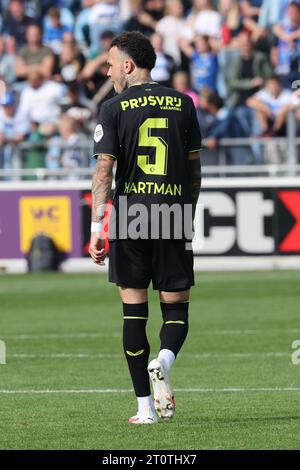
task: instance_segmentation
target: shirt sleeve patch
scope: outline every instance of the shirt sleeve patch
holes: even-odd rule
[[[94,140],[97,144],[100,141],[104,134],[102,125],[100,124],[98,124],[95,129],[94,136]]]

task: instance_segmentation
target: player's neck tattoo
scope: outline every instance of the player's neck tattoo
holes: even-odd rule
[[[127,77],[127,87],[135,86],[144,84],[152,82],[150,74],[143,78],[134,76],[131,76]]]

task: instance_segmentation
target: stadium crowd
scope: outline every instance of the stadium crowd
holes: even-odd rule
[[[152,73],[153,80],[173,87],[191,97],[196,107],[201,128],[207,147],[214,153],[220,138],[285,136],[288,110],[295,109],[299,132],[300,115],[296,108],[299,102],[294,93],[300,78],[300,0],[42,0],[1,0],[0,12],[0,169],[44,167],[49,169],[70,168],[85,167],[94,164],[89,160],[90,151],[84,147],[91,138],[101,103],[114,95],[113,87],[107,76],[107,52],[114,36],[123,31],[139,30],[149,37],[158,56]],[[247,151],[232,147],[227,152],[228,163],[239,164],[262,163],[262,149],[254,145]],[[20,154],[18,145],[23,142],[41,144],[33,146]]]

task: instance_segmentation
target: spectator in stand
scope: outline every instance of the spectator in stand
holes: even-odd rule
[[[170,86],[171,82],[172,76],[175,70],[175,64],[173,58],[169,55],[164,52],[164,40],[162,36],[157,33],[153,33],[151,37],[151,42],[156,54],[156,59],[155,66],[151,72],[151,76],[153,80],[162,84],[166,86]]]
[[[61,82],[72,82],[78,79],[80,73],[84,66],[86,61],[84,56],[77,45],[74,37],[73,33],[68,32],[64,33],[64,34],[59,57],[57,58],[57,62],[56,67],[54,71],[54,77],[56,81]]]
[[[89,53],[90,57],[94,57],[100,52],[99,47],[100,39],[103,32],[109,30],[113,31],[115,35],[116,34],[120,33],[122,29],[122,22],[120,18],[120,13],[119,0],[96,0],[96,1],[90,12],[89,23],[89,28],[91,44]]]
[[[206,127],[206,146],[210,149],[214,149],[217,145],[217,140],[220,138],[231,137],[233,133],[228,131],[229,127],[228,114],[229,116],[228,110],[224,106],[223,100],[219,97],[217,93],[210,89],[206,87],[199,94],[201,107],[200,110],[201,113],[205,113],[210,116],[210,125]],[[200,113],[198,113],[199,118]]]
[[[282,23],[280,23],[274,26],[273,30],[278,40],[277,47],[274,47],[272,51],[272,57],[276,72],[281,78],[283,86],[290,89],[293,81],[299,79],[300,69],[300,4],[296,2],[291,2],[287,8],[286,15]]]
[[[15,67],[16,53],[15,40],[13,36],[9,36],[5,38],[0,33],[0,77],[2,76],[7,85],[13,86],[15,79]]]
[[[156,27],[158,23],[163,17],[164,4],[164,0],[144,0],[136,5],[135,11],[124,27],[124,30],[129,31],[139,31],[149,37],[155,32]]]
[[[60,106],[60,114],[65,114],[75,120],[82,130],[87,134],[89,134],[93,132],[95,125],[94,117],[96,117],[97,109],[96,105],[93,101],[89,100],[82,94],[79,82],[73,81],[75,82],[70,82],[67,86],[67,95],[63,97],[59,104]]]
[[[251,18],[257,21],[259,17],[262,3],[262,0],[243,0],[240,2],[241,6],[241,12],[244,17]]]
[[[172,87],[176,90],[180,92],[189,96],[193,101],[194,105],[196,109],[199,107],[199,99],[197,94],[190,86],[188,73],[184,71],[177,71],[173,76],[172,83]]]
[[[217,148],[220,139],[225,138],[247,137],[243,127],[235,114],[224,107],[224,101],[214,92],[200,93],[200,104],[202,113],[206,120],[206,145],[208,149],[213,150]],[[227,157],[227,163],[235,165],[238,164],[249,164],[254,163],[254,158],[250,149],[233,146],[234,147],[226,147],[225,153]],[[214,152],[209,156],[209,161],[215,164],[218,162],[216,153]],[[197,118],[201,117],[200,113]]]
[[[60,121],[59,126],[59,130],[61,138],[66,148],[63,149],[61,156],[62,167],[71,169],[80,167],[87,166],[87,161],[86,154],[82,147],[82,141],[83,135],[79,132],[79,128],[77,122],[68,115],[63,115]],[[72,178],[72,175],[69,176]]]
[[[187,40],[191,41],[196,34],[206,35],[210,37],[216,38],[220,38],[221,26],[221,15],[215,9],[212,0],[193,0],[193,7],[191,12],[188,16],[186,22],[186,26],[183,35]]]
[[[89,21],[91,12],[91,8],[92,8],[96,0],[81,0],[82,9],[76,18],[75,23],[75,28],[74,32],[76,41],[81,50],[87,55],[91,42],[90,36]]]
[[[4,34],[15,38],[17,48],[23,46],[26,41],[26,30],[29,25],[33,24],[34,19],[26,15],[25,12],[24,2],[20,0],[10,0],[8,7],[8,14],[3,23],[4,29]]]
[[[214,8],[212,0],[193,0],[193,7],[190,14],[189,13],[186,19],[186,25],[181,32],[180,45],[182,52],[183,50],[182,59],[182,68],[187,71],[189,71],[189,64],[187,61],[187,57],[184,52],[191,44],[195,39],[195,35],[203,35],[209,37],[212,50],[216,53],[221,49],[221,31],[222,19],[220,14]]]
[[[0,168],[9,169],[21,167],[20,154],[18,151],[17,145],[24,141],[30,130],[31,124],[28,114],[21,111],[16,105],[16,99],[12,91],[6,91],[6,92],[0,101],[1,106],[0,109]]]
[[[287,114],[290,110],[298,108],[298,99],[293,95],[292,91],[288,90],[282,89],[280,77],[276,76],[272,76],[267,80],[265,88],[255,94],[247,100],[247,105],[254,110],[261,127],[262,135],[265,136],[282,136],[286,134],[286,122]]]
[[[221,38],[221,46],[218,51],[218,71],[217,84],[218,92],[223,99],[226,99],[228,95],[228,65],[234,55],[236,55],[238,48],[238,35],[243,29],[243,24],[240,12],[239,0],[220,0],[219,5],[219,11],[222,17]]]
[[[2,61],[4,57],[5,53],[5,43],[4,38],[1,32],[0,35],[0,75],[4,75],[5,74],[1,73],[2,65]]]
[[[85,166],[87,166],[87,160],[86,153],[83,148],[83,137],[79,130],[77,122],[68,115],[65,114],[61,116],[58,127],[58,132],[56,136],[51,138],[49,142],[49,149],[46,156],[46,165],[48,169],[54,169],[63,168],[71,170]],[[70,172],[66,179],[79,179],[70,170]]]
[[[240,33],[243,28],[240,11],[239,2],[238,0],[220,0],[219,5],[219,12],[221,16],[222,20],[221,33],[221,38],[223,47],[234,47],[236,42],[237,35]]]
[[[221,22],[221,17],[219,13],[215,9],[211,0],[202,0],[202,4],[203,6],[201,10],[198,14],[195,20],[195,24],[194,26],[196,34],[206,35],[210,37],[216,38],[220,38]]]
[[[78,13],[80,10],[80,0],[54,0],[55,5],[58,6],[66,8],[74,14],[78,14]]]
[[[36,25],[31,25],[27,27],[26,32],[27,45],[23,46],[18,53],[15,64],[15,69],[16,77],[20,80],[27,80],[30,73],[34,71],[38,72],[48,79],[52,76],[54,65],[54,57],[50,48],[42,44],[42,36],[40,27]]]
[[[128,21],[131,16],[134,9],[136,3],[140,3],[140,0],[120,0],[120,17],[123,25]]]
[[[244,25],[247,29],[247,30],[251,32],[253,27],[255,29],[257,26],[262,4],[262,0],[242,0],[240,3],[240,10]]]
[[[73,13],[72,12],[64,0],[50,0],[49,2],[48,0],[48,5],[46,6],[44,1],[42,2],[44,7],[44,9],[43,30],[44,30],[48,29],[50,21],[49,15],[47,14],[50,8],[54,6],[59,8],[60,14],[60,20],[63,25],[73,30],[74,26],[74,22],[75,22]]]
[[[20,110],[29,116],[32,122],[39,124],[51,124],[55,123],[60,113],[59,103],[65,92],[65,88],[62,84],[49,80],[45,80],[44,76],[38,71],[31,71],[28,76],[28,83],[24,88],[20,96]]]
[[[259,26],[265,30],[268,29],[281,21],[284,16],[286,12],[287,6],[294,0],[263,0],[262,3],[258,23]]]
[[[166,0],[165,15],[157,24],[156,27],[156,32],[162,36],[164,40],[164,52],[172,57],[178,67],[181,63],[181,53],[179,45],[179,40],[181,32],[185,25],[183,4],[181,0]]]
[[[191,80],[193,88],[198,91],[204,86],[216,90],[217,88],[217,79],[218,65],[217,56],[213,51],[210,42],[209,37],[207,36],[196,35],[193,43],[183,42],[182,45],[183,51],[190,60],[190,66]]]
[[[27,15],[38,20],[40,23],[42,19],[42,2],[39,0],[25,0],[25,7]]]
[[[249,35],[246,31],[239,34],[239,53],[237,56],[233,57],[229,67],[228,78],[229,89],[228,106],[230,107],[245,106],[246,100],[263,86],[266,79],[272,75],[272,68],[267,57],[262,53],[258,51],[254,51],[253,44]]]
[[[255,135],[259,132],[255,115],[252,109],[248,108],[246,104],[248,98],[264,86],[265,82],[272,74],[272,68],[266,55],[259,51],[254,51],[252,42],[250,36],[246,31],[239,34],[239,40],[240,52],[237,56],[233,57],[229,66],[228,77],[229,96],[227,102],[227,107],[234,108],[234,113],[244,129],[244,135]]]
[[[25,13],[27,16],[34,19],[39,20],[41,19],[42,10],[40,5],[42,2],[38,0],[20,0],[23,5],[24,5]],[[6,18],[9,12],[9,4],[12,0],[1,0],[0,7],[0,15],[2,11],[2,13],[5,17]]]
[[[268,33],[267,29],[258,24],[258,21],[261,10],[262,0],[243,0],[240,4],[241,18],[243,24],[245,28],[251,35],[252,40],[255,45],[256,49],[260,49],[269,53],[270,45],[267,37]]]
[[[202,137],[206,139],[215,120],[214,116],[211,115],[208,111],[208,102],[211,96],[215,95],[214,91],[207,87],[203,87],[199,92],[198,97],[199,105],[197,109],[197,117],[201,131]]]
[[[72,28],[61,23],[60,12],[59,8],[55,7],[51,7],[48,13],[49,21],[48,26],[44,29],[43,42],[46,46],[48,46],[52,49],[53,53],[57,55],[60,54],[62,47],[62,43],[64,34],[68,32],[72,32]]]
[[[100,47],[102,52],[94,59],[87,62],[80,74],[79,78],[83,83],[85,94],[88,98],[93,100],[99,107],[103,101],[114,96],[114,91],[112,81],[107,77],[108,67],[107,61],[108,55],[108,51],[114,35],[114,33],[110,31],[104,31],[101,37]]]

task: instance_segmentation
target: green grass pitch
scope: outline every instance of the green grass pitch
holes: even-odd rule
[[[0,339],[6,342],[7,364],[0,364],[0,449],[167,449],[298,449],[300,440],[300,365],[292,365],[292,342],[300,338],[300,271],[275,271],[270,272],[255,272],[197,273],[197,286],[193,288],[190,310],[190,334],[172,371],[171,380],[176,393],[177,409],[173,421],[152,426],[137,426],[128,424],[126,420],[136,412],[136,404],[125,360],[122,355],[121,334],[122,323],[121,306],[115,286],[107,282],[106,275],[85,274],[0,275]],[[148,332],[154,356],[159,346],[158,332],[162,321],[156,292],[151,291]]]

